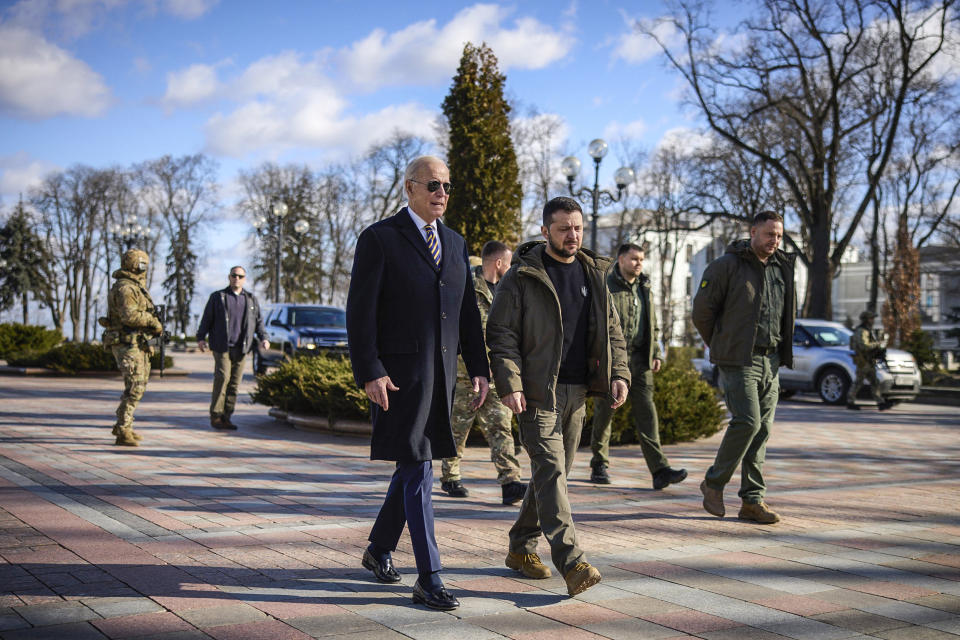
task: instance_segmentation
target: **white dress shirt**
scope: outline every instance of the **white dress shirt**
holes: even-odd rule
[[[436,221],[429,223],[414,212],[412,208],[408,206],[407,208],[411,218],[418,229],[426,244],[426,232],[424,227],[428,226],[432,227],[438,248],[438,260],[442,262],[442,246],[440,240]]]

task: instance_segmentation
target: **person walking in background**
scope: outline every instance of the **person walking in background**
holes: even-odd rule
[[[553,564],[564,576],[569,596],[580,593],[601,581],[601,573],[587,562],[577,539],[566,487],[585,418],[585,400],[588,393],[616,408],[626,400],[630,378],[622,332],[604,279],[610,261],[582,248],[583,218],[579,203],[568,197],[557,197],[545,204],[541,231],[546,241],[524,243],[517,249],[513,265],[501,281],[489,313],[487,332],[493,376],[502,402],[518,416],[521,441],[531,460],[531,478],[517,519],[510,531],[506,566],[534,579],[552,575],[535,551],[542,532],[550,545]]]
[[[856,368],[855,378],[848,392],[846,408],[852,410],[861,410],[856,403],[856,398],[865,381],[869,382],[872,395],[880,412],[892,408],[893,403],[884,399],[879,390],[879,384],[876,373],[876,363],[884,350],[883,342],[872,328],[876,315],[874,311],[866,310],[859,315],[860,323],[854,330],[850,340],[850,346],[853,351],[853,357]]]
[[[472,382],[461,359],[458,365],[458,378],[451,421],[458,455],[442,460],[441,489],[453,497],[468,497],[469,491],[462,485],[460,467],[463,451],[469,434],[474,424],[479,426],[490,447],[491,459],[497,471],[503,505],[511,505],[523,499],[527,484],[520,482],[520,465],[516,457],[512,427],[512,412],[496,398],[492,398],[477,409],[473,408]],[[472,278],[482,323],[485,328],[489,310],[497,284],[510,265],[512,253],[507,245],[498,241],[488,241],[481,250],[481,264],[473,269]]]
[[[237,426],[230,419],[234,411],[239,385],[242,379],[246,355],[254,348],[255,340],[259,340],[261,349],[266,350],[269,346],[259,304],[253,293],[243,289],[246,273],[243,267],[235,266],[230,269],[228,287],[211,294],[206,304],[197,333],[198,346],[202,353],[209,346],[213,354],[215,366],[213,388],[209,412],[211,427],[218,430],[236,430]]]
[[[766,489],[762,471],[779,395],[779,367],[792,367],[792,348],[796,305],[794,281],[795,254],[787,254],[778,248],[783,236],[783,219],[778,213],[766,211],[755,215],[750,230],[750,239],[730,243],[725,254],[706,267],[693,303],[692,320],[703,340],[710,347],[710,360],[719,367],[719,381],[731,418],[713,463],[700,486],[704,510],[718,517],[725,516],[723,490],[737,468],[742,468],[739,494],[742,504],[738,517],[762,524],[774,524],[781,518],[764,503]]]
[[[150,357],[154,351],[148,340],[162,333],[162,326],[156,315],[155,308],[146,286],[146,274],[149,263],[149,256],[141,250],[130,249],[121,256],[121,268],[111,275],[115,280],[109,292],[107,317],[98,321],[106,329],[102,338],[102,345],[111,351],[124,378],[124,391],[116,413],[117,418],[112,431],[115,438],[115,445],[136,447],[142,438],[133,428],[135,410],[145,391],[151,370]]]
[[[616,261],[607,275],[606,282],[619,318],[626,345],[631,374],[630,398],[631,402],[631,415],[647,466],[653,478],[653,488],[658,491],[687,478],[686,469],[672,469],[660,445],[658,418],[653,396],[654,387],[653,374],[660,370],[662,363],[658,326],[650,290],[650,279],[642,272],[645,255],[644,249],[636,244],[624,244],[619,247]],[[614,410],[605,402],[594,402],[591,444],[593,455],[591,462],[591,482],[609,485],[609,444]]]
[[[452,610],[460,603],[445,587],[440,577],[441,563],[434,532],[432,460],[457,455],[450,421],[459,349],[471,378],[474,410],[484,404],[488,390],[489,367],[464,238],[438,221],[448,204],[451,187],[448,167],[436,157],[424,156],[413,160],[405,170],[404,189],[409,203],[395,215],[367,227],[358,238],[347,299],[346,314],[349,349],[355,379],[372,403],[371,459],[395,461],[396,467],[360,562],[382,583],[397,583],[401,579],[391,560],[406,523],[409,530],[418,573],[412,599],[433,609]]]

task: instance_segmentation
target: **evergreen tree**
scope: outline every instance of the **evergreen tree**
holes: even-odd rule
[[[28,310],[29,294],[39,291],[45,286],[43,265],[47,259],[47,251],[43,242],[34,230],[34,223],[20,201],[0,231],[0,309],[6,310],[12,307],[18,300],[21,304],[23,324],[28,324],[29,317]]]
[[[470,253],[478,255],[484,243],[490,240],[498,240],[513,244],[518,240],[521,232],[521,206],[522,194],[516,155],[510,135],[509,106],[503,95],[505,76],[498,71],[496,55],[485,43],[477,47],[467,42],[451,88],[442,105],[449,131],[448,164],[454,188],[444,220],[447,224],[465,237]]]

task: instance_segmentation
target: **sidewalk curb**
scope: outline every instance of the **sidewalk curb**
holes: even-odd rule
[[[118,371],[80,371],[73,373],[60,372],[54,369],[39,367],[30,367],[0,366],[0,375],[21,376],[69,377],[86,378],[119,378],[123,375]],[[171,376],[187,377],[191,373],[184,369],[170,368],[164,370],[164,377]],[[151,377],[159,377],[159,370],[151,369]]]
[[[324,432],[369,437],[372,433],[372,424],[365,421],[339,419],[331,421],[328,417],[297,414],[289,412],[273,407],[268,410],[268,415],[280,421],[285,421],[296,429],[303,431]]]

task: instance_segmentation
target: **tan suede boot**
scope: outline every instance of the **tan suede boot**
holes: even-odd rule
[[[549,568],[542,562],[537,554],[521,554],[509,552],[504,563],[507,567],[521,572],[524,576],[534,579],[545,579],[551,577],[552,574]]]
[[[569,595],[573,596],[583,592],[600,582],[602,577],[599,571],[587,562],[580,562],[572,569],[566,573],[565,578]]]
[[[770,510],[763,502],[757,503],[750,503],[744,502],[738,514],[739,519],[747,520],[763,524],[773,524],[779,522],[780,518],[778,514]]]
[[[139,446],[140,439],[136,433],[135,433],[131,427],[126,429],[122,430],[115,440],[115,445],[120,446],[126,446],[135,447]]]

